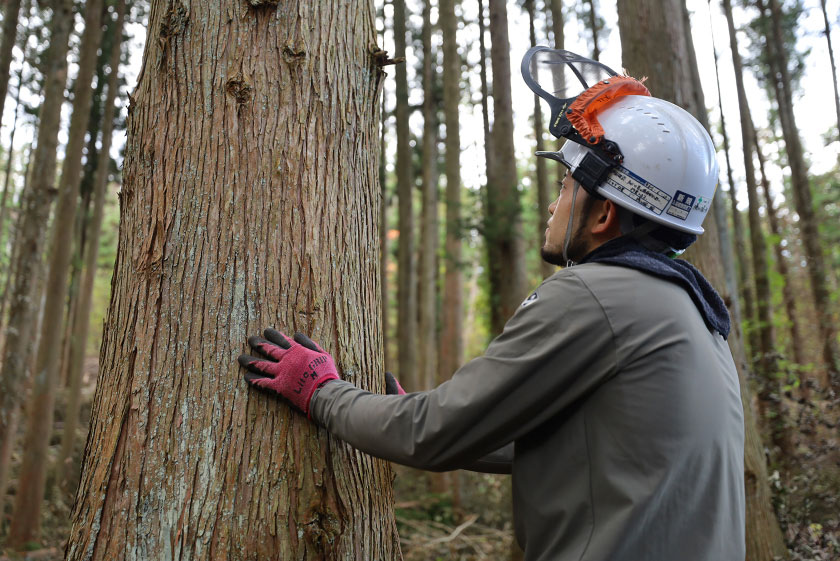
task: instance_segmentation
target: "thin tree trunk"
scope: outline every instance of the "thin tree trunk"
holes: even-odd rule
[[[740,215],[737,208],[737,198],[730,157],[730,146],[723,108],[719,71],[719,55],[716,47],[713,26],[711,0],[709,0],[709,14],[716,81],[716,88],[720,113],[724,152],[732,215],[734,244],[722,241],[722,248],[724,252],[725,271],[728,291],[730,295],[729,307],[733,321],[733,328],[741,331],[742,316],[739,295],[741,291],[751,290],[751,285],[744,266],[738,267],[731,249],[734,245],[740,263],[746,263],[746,255],[743,228]],[[717,218],[718,224],[727,224],[726,212],[724,212]],[[740,274],[736,279],[736,272]],[[719,205],[722,210],[724,205]]]
[[[598,36],[599,32],[598,21],[595,4],[595,0],[587,0],[589,7],[588,17],[590,30],[592,34],[593,44],[592,58],[598,62],[600,55],[600,50],[598,42]]]
[[[542,247],[545,241],[545,231],[548,207],[551,201],[546,162],[545,158],[536,158],[537,209],[536,234],[537,247]],[[534,129],[536,140],[536,151],[545,151],[544,129],[539,97],[534,94]],[[525,5],[529,18],[529,28],[531,46],[537,45],[534,21],[535,17],[535,11],[534,0],[526,0]],[[542,278],[547,278],[555,272],[555,267],[541,259],[540,270]]]
[[[461,76],[461,59],[458,53],[457,34],[458,24],[455,13],[456,0],[439,0],[439,23],[442,31],[443,69],[443,109],[446,134],[444,162],[446,183],[445,199],[446,207],[445,261],[445,268],[442,300],[440,341],[439,346],[438,383],[444,382],[459,368],[463,360],[463,298],[461,206],[460,131],[459,111]],[[458,472],[453,472],[450,478],[453,506],[456,513],[461,512],[460,490]]]
[[[112,45],[109,63],[110,69],[103,121],[101,151],[95,175],[94,188],[93,214],[89,226],[89,238],[85,255],[84,271],[73,323],[74,329],[70,339],[69,374],[68,398],[60,453],[56,461],[57,480],[60,487],[66,491],[71,489],[71,482],[76,484],[78,473],[70,461],[76,441],[76,428],[79,420],[82,377],[91,310],[91,304],[99,251],[99,244],[109,170],[112,134],[116,113],[115,103],[119,86],[118,78],[122,41],[117,39]],[[118,0],[116,4],[116,20],[114,26],[114,36],[121,39],[127,0]]]
[[[487,74],[487,52],[485,42],[486,27],[485,20],[485,12],[483,0],[478,0],[479,51],[479,67],[483,130],[486,184],[487,184],[483,194],[483,201],[485,213],[488,205],[487,198],[487,193],[490,189],[489,185],[494,175],[491,170],[492,166],[492,149],[493,141],[490,128],[489,109],[489,103],[490,95]]]
[[[381,110],[380,153],[379,173],[380,191],[380,226],[379,230],[380,248],[380,279],[381,287],[380,291],[383,353],[385,370],[389,372],[392,368],[392,360],[390,356],[389,315],[388,270],[389,253],[388,232],[388,203],[386,145],[387,117],[383,102]]]
[[[29,188],[24,190],[25,198],[21,205],[19,227],[16,232],[14,269],[15,275],[11,288],[9,316],[0,371],[0,451],[8,446],[6,440],[15,438],[10,431],[10,422],[20,406],[21,391],[29,374],[29,344],[35,334],[34,326],[37,306],[34,289],[41,274],[45,225],[48,221],[51,203],[55,195],[55,172],[60,114],[67,74],[67,54],[70,31],[73,19],[72,0],[64,0],[56,3],[51,24],[50,41],[44,64],[45,85],[37,136],[37,146],[33,158],[33,174]],[[14,516],[12,523],[16,531],[7,538],[9,545],[22,544],[35,528],[23,528]],[[0,482],[7,479],[8,462],[6,458],[0,458]]]
[[[832,82],[834,90],[835,109],[837,118],[837,140],[840,140],[840,91],[838,91],[838,80],[836,67],[833,48],[830,35],[830,25],[827,13],[826,4],[826,0],[820,0],[825,29],[824,33],[826,38],[829,56],[832,75]],[[840,154],[838,154],[838,160],[840,160]]]
[[[6,99],[10,74],[10,68],[13,56],[13,49],[16,44],[18,21],[21,4],[21,0],[5,0],[4,16],[2,30],[2,40],[0,40],[0,124],[2,124],[2,117]]]
[[[488,204],[484,227],[488,253],[488,262],[491,291],[491,330],[494,335],[501,332],[505,324],[521,303],[527,289],[527,282],[524,255],[524,242],[521,230],[521,214],[513,135],[513,123],[511,89],[510,48],[508,33],[507,7],[505,0],[489,0],[491,47],[491,60],[493,76],[493,113],[491,167],[493,177],[488,179]]]
[[[412,160],[410,142],[407,70],[404,63],[396,65],[396,107],[395,111],[397,143],[396,170],[397,180],[399,235],[398,258],[398,359],[399,377],[405,381],[407,389],[411,391],[419,389],[420,385],[416,370],[417,322],[417,297],[416,266],[414,242],[413,186],[412,175]],[[394,0],[394,26],[396,58],[405,57],[406,43],[406,23],[407,19],[405,0]]]
[[[424,1],[422,41],[423,45],[423,80],[424,98],[423,105],[424,127],[422,147],[422,214],[418,301],[419,316],[418,359],[418,378],[420,382],[419,389],[430,389],[436,386],[437,378],[437,285],[438,209],[437,142],[438,124],[436,92],[436,64],[432,48],[431,0]]]
[[[152,1],[144,63],[128,122],[118,253],[83,469],[65,558],[69,561],[108,559],[399,559],[389,464],[353,451],[275,399],[247,388],[235,358],[246,347],[245,336],[272,325],[286,332],[305,331],[332,353],[344,378],[372,391],[383,392],[378,245],[377,116],[382,73],[370,51],[377,44],[373,3],[297,2],[191,1],[174,10],[167,0]]]
[[[773,354],[775,350],[775,344],[770,306],[771,296],[767,262],[767,249],[759,212],[760,203],[756,181],[756,173],[753,157],[753,142],[754,132],[751,128],[752,121],[743,80],[743,67],[738,48],[733,20],[730,0],[722,0],[728,26],[730,47],[732,56],[741,122],[741,136],[743,149],[745,173],[749,203],[748,213],[753,271],[755,281],[759,343],[757,364],[759,373],[764,379],[764,384],[770,384],[770,379],[774,374]]]
[[[463,294],[461,206],[460,124],[459,117],[461,73],[461,59],[458,53],[455,7],[457,0],[440,0],[439,10],[443,39],[443,105],[446,134],[445,142],[446,212],[445,265],[440,345],[439,382],[445,381],[459,368],[463,360]]]
[[[786,51],[782,37],[780,8],[777,0],[769,0],[769,8],[772,31],[767,38],[768,59],[773,73],[771,80],[776,96],[791,176],[791,185],[795,207],[800,219],[801,234],[808,264],[806,268],[809,272],[822,341],[823,358],[830,373],[831,384],[836,393],[840,393],[840,349],[838,349],[837,334],[827,277],[828,273],[820,241],[817,221],[814,210],[808,171],[793,111],[793,103]],[[766,13],[767,9],[764,0],[758,0],[757,5],[762,13]]]
[[[15,504],[15,512],[10,528],[8,543],[19,546],[38,537],[41,506],[45,490],[47,470],[50,464],[47,454],[52,428],[55,394],[59,385],[59,354],[67,293],[67,277],[71,253],[81,167],[81,159],[89,115],[92,92],[91,82],[95,69],[97,49],[101,38],[102,0],[89,0],[86,4],[85,28],[80,45],[79,71],[75,81],[73,110],[59,189],[59,202],[52,229],[50,248],[50,264],[46,287],[46,299],[37,355],[33,388],[27,413],[26,440]]]
[[[15,104],[14,117],[9,142],[2,197],[0,195],[0,255],[1,257],[5,247],[3,242],[5,231],[5,222],[8,215],[8,196],[11,190],[11,179],[13,163],[14,149],[14,140],[16,135],[20,102],[20,93],[22,81],[22,69],[19,74],[18,87],[15,98]],[[0,324],[2,324],[2,314],[0,314]]]
[[[777,268],[779,273],[783,280],[782,290],[784,303],[789,322],[791,337],[791,345],[795,362],[801,367],[808,363],[805,353],[805,344],[798,320],[799,316],[796,311],[796,296],[786,258],[780,241],[775,241],[773,245]],[[750,123],[753,134],[753,141],[758,159],[762,188],[764,192],[767,213],[771,234],[777,240],[781,240],[782,233],[772,195],[770,191],[770,184],[765,169],[765,160],[754,125]],[[802,383],[802,391],[807,395],[808,389],[808,384]]]
[[[631,75],[649,76],[648,87],[654,95],[682,106],[696,116],[704,125],[708,125],[697,68],[694,60],[690,29],[687,25],[687,10],[681,0],[620,0],[617,6],[624,66]],[[728,339],[739,373],[745,425],[745,456],[744,460],[747,506],[746,517],[747,561],[765,561],[786,553],[784,541],[771,504],[763,449],[750,406],[750,394],[747,379],[743,345],[735,329]],[[704,223],[705,232],[690,251],[696,264],[715,287],[725,286],[725,282],[716,213],[709,213]]]

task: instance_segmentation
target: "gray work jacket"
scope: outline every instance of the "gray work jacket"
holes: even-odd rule
[[[371,394],[341,380],[326,384],[312,400],[312,417],[336,436],[367,453],[402,464],[430,470],[471,469],[512,473],[516,536],[528,560],[623,561],[742,561],[745,556],[745,507],[743,465],[743,414],[737,373],[725,339],[709,330],[689,295],[678,285],[629,268],[594,263],[561,270],[542,283],[525,301],[484,354],[461,367],[450,380],[433,390],[400,396]]]

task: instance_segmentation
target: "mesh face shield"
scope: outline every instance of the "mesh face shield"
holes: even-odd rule
[[[589,149],[574,169],[570,166],[567,158],[559,152],[538,152],[537,155],[559,161],[571,169],[573,177],[594,197],[603,198],[596,190],[615,167],[624,160],[619,146],[608,138],[597,119],[598,112],[620,96],[627,95],[651,95],[639,80],[620,75],[606,65],[568,51],[536,46],[528,50],[521,63],[521,72],[526,83],[532,91],[548,103],[551,113],[548,130],[557,138],[564,138]]]

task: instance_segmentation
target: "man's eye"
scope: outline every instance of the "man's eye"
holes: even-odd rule
[[[559,181],[558,179],[557,183],[558,187],[558,191],[562,193],[565,187],[565,185],[563,181]]]

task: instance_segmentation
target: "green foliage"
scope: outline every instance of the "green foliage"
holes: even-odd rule
[[[751,68],[760,84],[769,92],[769,97],[774,98],[772,79],[769,67],[768,50],[767,45],[768,37],[772,37],[772,24],[770,18],[754,11],[752,20],[743,28],[749,40],[746,45],[747,53],[744,59],[744,65]],[[784,45],[784,51],[787,57],[792,89],[795,91],[800,89],[800,82],[805,70],[805,62],[811,50],[807,49],[801,50],[797,42],[797,32],[799,28],[799,21],[805,10],[802,0],[779,0],[782,17],[782,37]],[[752,8],[755,4],[746,0],[742,0],[741,5],[745,8]]]

